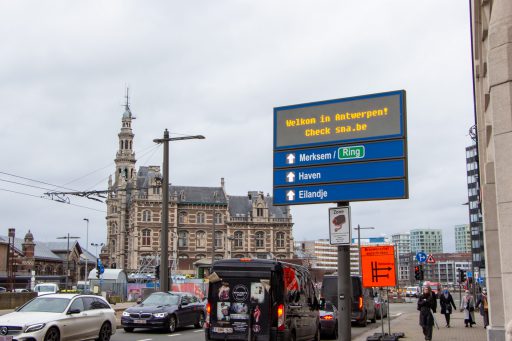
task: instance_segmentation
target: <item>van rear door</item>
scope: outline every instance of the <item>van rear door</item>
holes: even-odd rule
[[[210,283],[208,296],[211,310],[210,317],[210,339],[248,340],[250,332],[253,340],[268,340],[270,334],[271,316],[271,305],[270,284],[271,272],[255,271],[225,271],[227,272],[215,271],[220,279],[218,282]]]

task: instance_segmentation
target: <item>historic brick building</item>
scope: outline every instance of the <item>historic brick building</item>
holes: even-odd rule
[[[273,206],[271,197],[260,192],[250,192],[245,196],[232,196],[225,193],[224,178],[219,187],[169,186],[169,265],[183,273],[193,273],[192,263],[198,260],[207,260],[233,257],[278,258],[286,259],[293,258],[292,218],[288,206]],[[107,244],[102,250],[101,259],[110,267],[123,268],[129,272],[137,271],[146,266],[150,268],[157,264],[160,251],[160,239],[162,207],[162,198],[161,187],[162,177],[159,166],[142,166],[136,172],[136,160],[133,148],[132,114],[127,103],[122,117],[118,148],[115,160],[115,175],[110,177],[108,185],[109,191],[107,202]]]

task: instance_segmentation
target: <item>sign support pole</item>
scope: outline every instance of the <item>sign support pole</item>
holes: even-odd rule
[[[338,313],[339,311],[338,330],[339,340],[344,341],[351,341],[351,323],[352,291],[350,265],[350,244],[348,245],[338,245],[338,267],[337,271],[338,275]],[[349,206],[349,202],[338,202],[337,207]]]

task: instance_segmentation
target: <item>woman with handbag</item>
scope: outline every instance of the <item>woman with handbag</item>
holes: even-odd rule
[[[420,311],[419,322],[426,340],[432,340],[432,335],[434,323],[435,323],[433,313],[436,313],[437,303],[436,295],[432,291],[430,286],[423,287],[423,292],[418,299],[417,308]]]
[[[446,289],[440,294],[440,298],[441,314],[444,314],[446,322],[446,327],[450,329],[450,316],[452,312],[452,306],[454,310],[455,308],[456,310],[456,306],[455,304],[452,296],[450,292]]]
[[[474,312],[475,308],[475,301],[469,290],[466,290],[461,302],[460,310],[464,312],[464,317],[465,327],[472,327],[475,322]]]

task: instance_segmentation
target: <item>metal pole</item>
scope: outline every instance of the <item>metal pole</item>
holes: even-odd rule
[[[68,285],[69,269],[69,241],[70,237],[68,232],[67,237],[67,254],[66,271],[66,290],[68,289]]]
[[[169,171],[169,133],[167,129],[165,129],[163,142],[164,146],[163,167],[163,181],[162,186],[163,196],[162,219],[161,242],[162,248],[161,248],[160,271],[160,291],[164,292],[169,291],[169,274],[168,251],[168,208],[169,202],[168,193]]]
[[[360,276],[362,274],[361,267],[361,252],[360,235],[360,226],[359,223],[357,228],[358,232],[358,272]]]
[[[338,279],[337,283],[338,289],[338,307],[339,317],[338,330],[339,340],[344,341],[351,341],[351,335],[352,289],[350,266],[350,245],[338,245]],[[340,207],[345,206],[349,206],[349,202],[339,202],[337,206]]]
[[[87,294],[88,290],[87,281],[88,280],[87,276],[88,272],[88,259],[87,254],[88,253],[84,252],[85,256],[85,262],[84,279],[85,283],[84,284],[85,291]],[[86,249],[88,245],[88,235],[89,219],[87,218],[82,219],[86,221]]]
[[[163,176],[162,189],[163,193],[162,202],[162,218],[161,241],[160,277],[160,291],[168,291],[172,285],[172,281],[170,278],[169,268],[168,251],[169,244],[168,241],[168,223],[169,199],[168,195],[169,187],[169,142],[171,141],[191,139],[204,139],[204,136],[200,135],[171,138],[169,137],[169,133],[167,129],[165,129],[163,139],[158,139],[152,140],[156,143],[164,143],[163,168]]]
[[[215,241],[216,243],[215,236],[215,209],[216,207],[214,202],[213,210],[213,214],[212,235],[212,242],[211,261],[211,265],[213,266],[214,257],[215,249]],[[214,192],[214,197],[216,197],[215,193]]]

